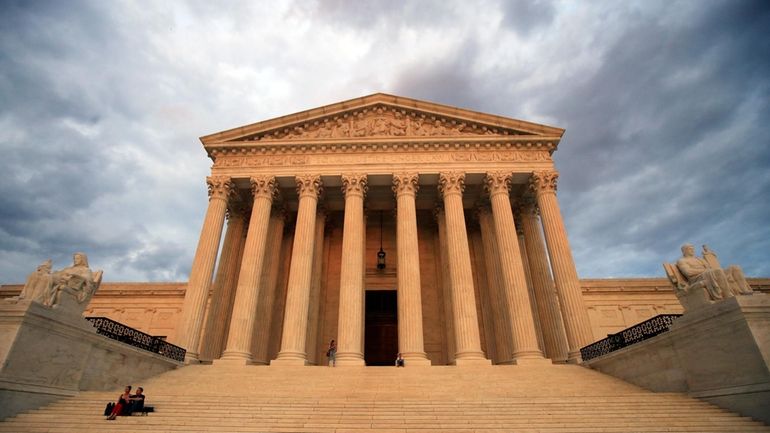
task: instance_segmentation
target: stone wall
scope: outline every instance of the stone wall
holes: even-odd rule
[[[614,279],[582,279],[581,283],[584,299],[588,309],[594,340],[598,340],[659,314],[681,313],[682,310],[666,278],[618,278]],[[174,341],[175,329],[181,313],[186,283],[117,283],[103,282],[85,312],[85,316],[104,316],[155,336],[167,336],[170,341]],[[441,272],[435,268],[436,258],[427,254],[435,247],[429,243],[436,241],[424,235],[421,228],[420,236],[421,262],[421,275],[425,289],[423,294],[426,350],[434,364],[444,364],[446,359],[437,345],[445,345],[444,313],[430,305],[441,299],[440,284],[436,282]],[[339,256],[341,241],[341,227],[327,229],[330,235],[327,259],[333,261],[327,267],[326,282],[322,288],[321,326],[316,359],[324,359],[325,345],[336,335],[337,293],[339,282],[339,260],[335,264],[332,259]],[[271,328],[271,360],[277,354],[283,317],[282,310],[289,256],[283,262],[287,263],[279,281]],[[749,282],[756,291],[770,292],[770,278],[748,278]],[[0,285],[0,298],[17,296],[22,288],[21,284]],[[387,278],[377,281],[368,277],[369,288],[390,288]],[[395,285],[395,254],[388,256],[389,271],[382,276],[390,275]],[[291,236],[287,236],[284,249],[291,250]],[[483,335],[483,314],[479,314],[480,326]],[[370,227],[370,231],[379,229],[377,221],[377,227]],[[370,269],[374,264],[366,264]]]
[[[95,329],[88,321],[69,312],[44,307],[39,304],[22,301],[18,303],[0,302],[0,419],[47,404],[63,396],[71,396],[82,390],[117,390],[127,384],[139,385],[139,381],[178,367],[181,363],[150,352],[144,351],[97,334]]]
[[[770,423],[770,355],[770,294],[756,293],[750,296],[738,296],[688,313],[676,320],[669,331],[655,337],[588,361],[586,366],[657,392],[683,392],[745,415]]]

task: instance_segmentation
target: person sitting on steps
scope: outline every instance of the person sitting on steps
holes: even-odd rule
[[[401,353],[398,353],[395,363],[396,367],[404,367],[405,363]]]

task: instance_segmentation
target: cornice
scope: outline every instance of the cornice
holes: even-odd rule
[[[443,138],[403,137],[385,138],[327,139],[256,142],[223,142],[215,143],[205,146],[210,158],[215,162],[218,157],[223,156],[328,154],[333,153],[371,153],[399,151],[403,152],[416,151],[414,152],[461,150],[547,150],[551,155],[557,149],[559,137],[520,136],[496,137]]]

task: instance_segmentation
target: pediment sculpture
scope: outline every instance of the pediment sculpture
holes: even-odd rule
[[[347,113],[259,133],[239,139],[249,141],[256,141],[286,139],[349,138],[376,137],[420,137],[506,135],[522,134],[522,132],[509,129],[485,125],[433,115],[428,115],[385,106],[379,106],[374,108]]]
[[[52,263],[50,259],[39,265],[35,271],[30,274],[20,295],[12,300],[17,302],[24,300],[38,303],[49,308],[61,308],[81,315],[101,283],[103,271],[92,271],[89,267],[86,254],[81,252],[73,254],[73,265],[57,271],[52,271]]]
[[[694,246],[690,244],[686,244],[681,247],[682,257],[678,259],[676,263],[664,263],[663,266],[676,295],[686,312],[695,309],[735,296],[751,295],[753,292],[746,280],[742,270],[739,266],[733,265],[722,268],[717,256],[707,245],[703,245],[702,257],[696,256]]]

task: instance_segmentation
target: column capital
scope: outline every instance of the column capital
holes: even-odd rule
[[[533,172],[530,178],[529,187],[535,194],[539,195],[549,193],[555,194],[557,189],[557,182],[559,175],[558,171],[554,170],[547,170],[543,171],[537,171]]]
[[[241,200],[230,200],[227,207],[226,214],[226,218],[229,220],[240,218],[243,218],[249,210],[245,203]]]
[[[358,195],[363,198],[368,190],[368,179],[366,174],[362,173],[352,173],[350,174],[341,174],[342,184],[343,184],[341,190],[346,197],[349,195]]]
[[[321,179],[319,175],[301,175],[295,177],[297,188],[297,193],[299,197],[308,196],[317,199],[323,194],[323,187]]]
[[[252,176],[250,179],[250,187],[255,199],[258,198],[266,198],[271,201],[271,202],[277,198],[278,194],[277,184],[274,176]]]
[[[234,192],[234,185],[231,178],[228,176],[210,176],[206,178],[208,190],[209,199],[219,199],[227,201],[229,196]]]
[[[497,171],[495,172],[487,172],[484,181],[484,188],[490,197],[499,194],[503,194],[508,195],[510,190],[512,179],[512,172]]]
[[[408,195],[415,196],[419,189],[418,180],[418,173],[400,173],[396,174],[393,174],[392,184],[393,183],[392,189],[396,197],[403,195]]]
[[[465,173],[458,171],[451,171],[449,172],[443,172],[439,174],[439,182],[438,189],[440,194],[445,197],[453,194],[460,195],[464,192],[465,186]]]

